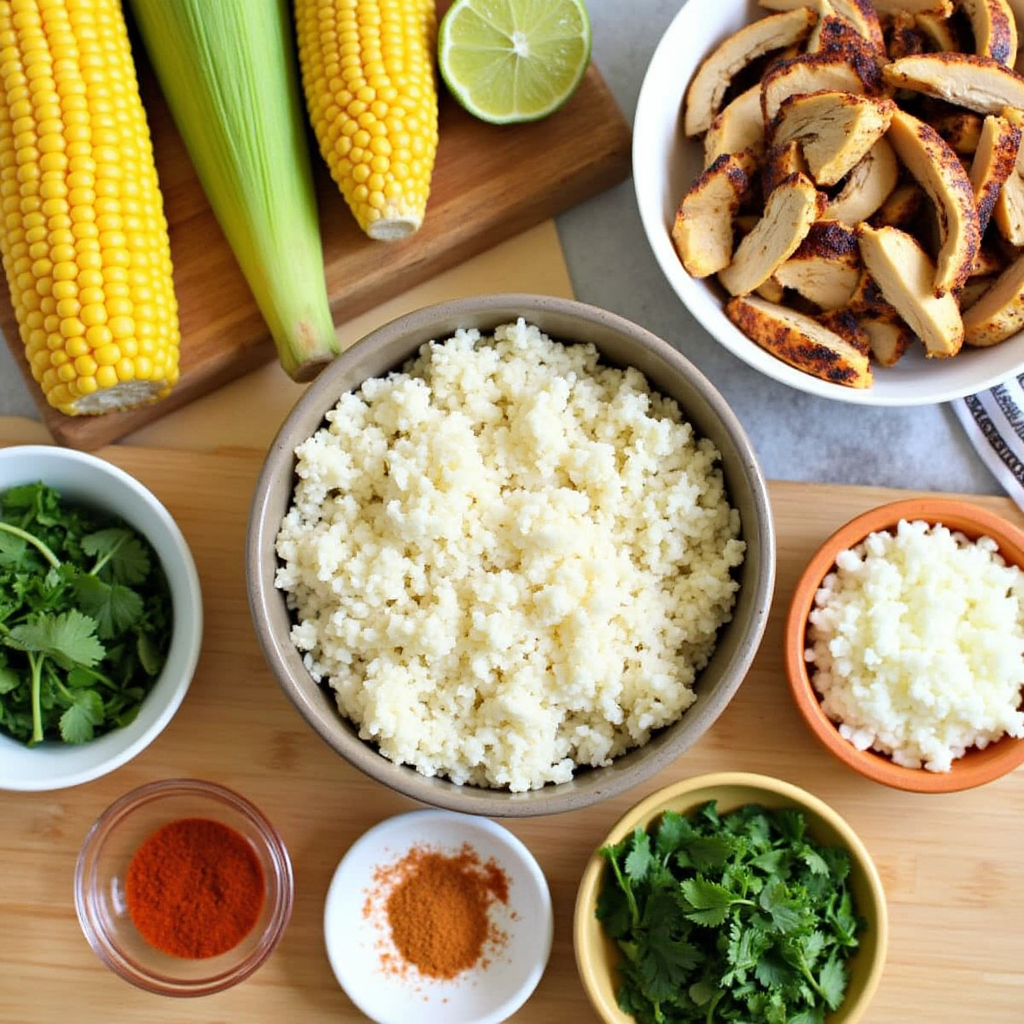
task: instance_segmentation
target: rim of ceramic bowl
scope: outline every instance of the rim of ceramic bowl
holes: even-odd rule
[[[851,388],[823,380],[790,366],[741,333],[724,313],[725,296],[710,279],[695,279],[684,271],[669,234],[680,200],[701,169],[701,142],[683,136],[679,113],[690,77],[686,68],[696,69],[700,60],[731,33],[767,13],[753,0],[723,4],[718,0],[689,0],[668,23],[644,72],[635,109],[631,156],[633,187],[644,232],[659,269],[685,309],[728,352],[764,376],[806,394],[848,404],[885,407],[933,405],[981,392],[1019,371],[1024,362],[1024,334],[1020,333],[1000,345],[966,350],[950,360],[927,359],[920,345],[893,367],[878,368],[872,388]]]
[[[270,820],[256,805],[233,789],[218,783],[192,778],[175,778],[146,783],[120,796],[103,811],[88,830],[77,858],[74,876],[74,902],[79,924],[89,944],[98,957],[113,973],[141,989],[164,996],[197,997],[223,991],[246,979],[264,964],[277,946],[291,917],[294,897],[294,880],[291,862],[284,840]],[[106,843],[119,827],[136,812],[172,797],[211,801],[243,817],[258,837],[271,869],[266,881],[266,894],[270,911],[266,926],[253,950],[233,966],[215,969],[209,976],[196,979],[176,978],[165,972],[150,970],[120,949],[104,925],[104,915],[98,910],[96,873]]]
[[[614,1001],[614,996],[599,988],[595,965],[614,964],[615,945],[593,922],[592,917],[607,861],[599,852],[601,847],[619,842],[637,827],[647,827],[670,804],[690,798],[692,811],[706,799],[698,794],[719,789],[749,790],[751,795],[719,802],[724,812],[758,800],[754,793],[768,794],[782,805],[805,809],[822,820],[839,838],[863,873],[867,893],[875,912],[870,947],[862,951],[868,958],[860,965],[860,972],[866,979],[855,1003],[845,1004],[841,1008],[843,1024],[855,1024],[867,1010],[880,982],[888,949],[889,935],[888,906],[884,887],[877,867],[866,845],[851,825],[835,808],[804,788],[777,777],[746,771],[721,771],[695,776],[672,783],[648,795],[621,815],[592,853],[579,882],[573,914],[573,944],[578,974],[596,1013],[608,1024],[626,1024],[633,1019],[621,1012]]]
[[[692,393],[691,407],[682,412],[701,434],[708,435],[701,423],[716,421],[735,455],[734,478],[726,472],[726,486],[734,507],[740,492],[749,493],[750,506],[762,512],[743,528],[749,546],[734,621],[746,616],[748,631],[742,639],[719,646],[714,671],[729,674],[733,685],[701,698],[685,713],[713,725],[738,690],[762,642],[774,593],[776,540],[767,485],[746,430],[716,387],[680,351],[644,327],[614,313],[576,300],[531,294],[499,293],[451,300],[414,310],[370,332],[339,356],[300,397],[271,446],[255,486],[245,547],[250,611],[267,664],[297,710],[318,735],[359,770],[400,793],[431,805],[456,811],[500,817],[537,816],[573,810],[624,791],[656,773],[684,753],[686,748],[658,742],[668,729],[644,747],[625,753],[596,777],[582,772],[572,781],[524,793],[457,785],[442,777],[426,778],[410,766],[391,763],[370,744],[360,740],[343,751],[333,741],[336,722],[324,714],[323,693],[314,691],[300,657],[289,639],[284,598],[274,585],[274,536],[288,506],[290,488],[279,508],[270,504],[276,475],[284,471],[291,480],[295,457],[286,437],[311,437],[340,393],[369,376],[381,375],[380,364],[393,368],[415,353],[408,339],[410,334],[423,340],[448,336],[462,326],[487,330],[522,315],[553,336],[578,340],[626,338],[639,342],[635,364],[657,390],[659,376],[680,372]],[[634,769],[635,755],[643,756],[643,768]],[[300,679],[301,685],[285,685],[284,678]],[[589,339],[579,335],[588,326],[593,332]]]
[[[165,665],[153,688],[161,687],[162,705],[144,702],[135,721],[76,747],[48,741],[31,751],[60,765],[81,760],[87,749],[90,763],[52,772],[47,776],[32,774],[32,764],[26,759],[23,774],[2,780],[0,790],[32,792],[53,791],[83,784],[106,775],[135,758],[161,734],[177,712],[190,687],[200,657],[205,613],[200,578],[191,548],[173,516],[153,491],[126,470],[96,455],[55,445],[27,444],[0,448],[0,464],[24,459],[34,470],[22,475],[21,482],[35,481],[45,475],[47,463],[76,464],[116,482],[155,517],[159,535],[145,529],[110,504],[82,499],[123,517],[144,535],[157,552],[172,589],[174,632]],[[173,577],[180,573],[181,581],[176,593]],[[10,737],[1,736],[0,743],[15,743]]]
[[[903,791],[923,793],[948,793],[966,790],[991,782],[1024,763],[1024,740],[1005,737],[982,750],[973,749],[954,762],[950,772],[935,772],[896,765],[887,755],[870,750],[861,751],[839,734],[837,727],[823,711],[804,658],[806,627],[816,591],[834,565],[837,554],[860,543],[869,533],[894,528],[901,519],[940,523],[971,538],[987,535],[996,541],[1007,560],[1024,567],[1024,531],[993,511],[961,499],[923,496],[902,499],[867,510],[841,526],[820,545],[799,576],[792,595],[784,625],[784,660],[789,689],[805,723],[821,744],[846,765],[871,780]]]

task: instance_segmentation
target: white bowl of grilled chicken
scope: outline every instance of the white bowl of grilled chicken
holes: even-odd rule
[[[898,406],[938,403],[982,391],[1024,367],[1024,77],[1017,62],[1017,22],[1024,46],[1024,0],[896,0],[724,0],[689,0],[667,29],[650,62],[639,97],[634,125],[633,172],[640,214],[656,259],[674,290],[701,325],[732,353],[764,374],[804,392],[852,403]]]

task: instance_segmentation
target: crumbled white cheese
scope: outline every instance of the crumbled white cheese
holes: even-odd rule
[[[403,371],[368,381],[340,399],[324,427],[297,448],[297,487],[276,543],[281,565],[276,577],[298,619],[291,636],[312,675],[333,687],[340,709],[387,758],[454,781],[522,791],[569,780],[578,765],[603,765],[677,719],[694,700],[693,680],[709,659],[720,626],[731,617],[744,550],[738,513],[728,503],[716,448],[684,422],[675,403],[653,392],[640,372],[605,367],[592,344],[560,345],[521,319],[484,338],[475,330],[460,330],[447,342],[429,342]]]
[[[839,724],[839,732],[859,749],[872,749],[889,754],[898,765],[944,772],[971,747],[983,748],[1003,736],[1024,737],[1024,711],[1021,706],[1024,677],[1024,572],[1004,561],[991,537],[973,542],[941,525],[901,521],[894,533],[879,531],[851,550],[843,551],[818,591],[809,617],[807,662],[826,714]]]

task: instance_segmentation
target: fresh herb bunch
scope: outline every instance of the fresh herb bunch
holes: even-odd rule
[[[621,952],[618,1004],[641,1024],[706,1024],[730,1021],[763,1024],[821,1024],[843,1001],[848,979],[846,962],[856,949],[864,922],[858,918],[847,882],[851,862],[845,848],[821,846],[806,834],[804,814],[796,809],[769,810],[753,803],[720,816],[713,800],[688,817],[667,810],[649,831],[639,827],[620,843],[600,848],[609,865],[597,905],[596,915]]]
[[[132,722],[164,663],[172,631],[172,607],[167,580],[157,555],[144,537],[121,520],[62,500],[59,491],[40,482],[13,487],[0,496],[0,731],[31,745],[50,738],[78,744]]]

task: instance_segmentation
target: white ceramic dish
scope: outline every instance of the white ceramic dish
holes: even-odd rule
[[[427,1019],[433,1024],[498,1024],[514,1014],[531,995],[542,976],[549,957],[553,935],[553,916],[549,889],[542,870],[524,844],[507,829],[488,818],[431,808],[397,815],[371,828],[351,846],[338,865],[328,892],[324,915],[325,941],[329,960],[339,983],[357,1007],[378,1024],[400,1024]],[[398,957],[384,915],[364,911],[375,889],[374,874],[379,867],[394,864],[420,844],[447,856],[455,855],[468,842],[484,864],[492,858],[508,878],[508,903],[494,901],[488,910],[491,924],[505,934],[503,942],[472,968],[450,980],[431,979],[414,970],[400,976],[387,968],[387,957]]]
[[[701,168],[701,143],[685,139],[681,127],[681,109],[688,83],[699,64],[722,40],[754,19],[769,13],[751,0],[688,0],[666,30],[651,59],[638,99],[633,132],[633,178],[641,220],[656,259],[671,286],[700,324],[729,351],[764,375],[810,394],[855,404],[885,406],[908,406],[940,403],[984,390],[1024,367],[1024,332],[988,349],[966,349],[950,360],[926,360],[919,349],[907,354],[894,368],[877,368],[871,389],[854,389],[824,381],[790,367],[747,338],[728,320],[723,310],[724,292],[712,281],[696,280],[685,272],[671,242],[670,230],[678,204]],[[1024,2],[1011,0],[1019,19],[1024,11]]]
[[[172,516],[154,494],[126,472],[97,456],[56,446],[28,445],[0,449],[0,493],[17,484],[43,481],[59,490],[63,497],[118,514],[146,536],[159,556],[168,580],[173,602],[174,634],[163,671],[142,704],[133,723],[78,746],[45,741],[32,749],[5,735],[0,735],[0,789],[23,791],[52,791],[88,782],[119,768],[145,749],[167,726],[186,695],[199,657],[203,626],[203,608],[199,578],[189,546]]]

